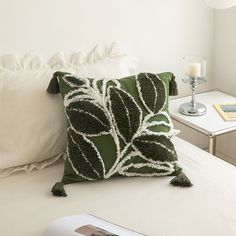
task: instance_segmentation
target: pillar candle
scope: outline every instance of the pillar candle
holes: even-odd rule
[[[201,75],[201,63],[190,63],[189,66],[189,76],[192,77],[200,77]]]

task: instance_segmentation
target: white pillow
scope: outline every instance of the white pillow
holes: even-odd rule
[[[134,58],[129,56],[123,52],[117,46],[115,43],[109,45],[105,44],[98,45],[92,49],[89,53],[85,54],[84,52],[79,51],[71,54],[71,55],[60,53],[57,54],[50,59],[49,62],[50,67],[55,70],[65,70],[69,68],[73,69],[75,74],[82,77],[88,77],[100,79],[103,78],[120,78],[132,75],[137,73],[137,60]]]
[[[60,53],[52,57],[48,63],[44,63],[40,57],[33,55],[27,55],[21,59],[13,55],[5,55],[1,57],[0,62],[0,164],[0,177],[6,176],[14,172],[21,170],[30,171],[35,168],[40,169],[54,162],[64,154],[66,147],[66,122],[62,102],[59,96],[52,96],[47,94],[46,90],[53,73],[57,70],[68,71],[83,76],[101,78],[106,77],[115,78],[127,76],[136,73],[136,68],[135,61],[130,57],[118,50],[115,44],[107,45],[97,46],[90,52],[87,55],[81,52],[74,53],[70,55]]]

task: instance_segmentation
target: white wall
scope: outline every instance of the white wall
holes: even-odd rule
[[[58,51],[71,51],[77,49],[89,49],[97,43],[116,41],[131,54],[137,57],[140,63],[140,71],[148,71],[152,72],[167,71],[172,71],[176,73],[179,84],[180,95],[190,94],[188,86],[183,84],[180,80],[182,69],[182,56],[191,54],[205,55],[208,59],[208,83],[205,85],[201,85],[200,90],[206,90],[212,87],[211,69],[212,61],[213,14],[213,10],[209,9],[202,0],[84,0],[0,0],[0,54],[9,52],[20,53],[31,51],[47,56]]]
[[[219,10],[215,11],[214,15],[214,45],[213,43],[214,71],[213,75],[214,77],[214,86],[218,88],[226,91],[235,95],[236,95],[236,7],[225,10]]]
[[[215,9],[225,9],[233,6],[236,5],[236,0],[205,0],[206,4],[207,4],[211,7]]]

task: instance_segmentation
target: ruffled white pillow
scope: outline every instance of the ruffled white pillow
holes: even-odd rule
[[[135,60],[119,50],[115,43],[96,46],[89,53],[77,52],[72,54],[58,53],[51,58],[48,63],[44,63],[40,56],[28,54],[21,58],[14,55],[5,55],[0,58],[0,160],[0,178],[17,171],[23,170],[27,172],[35,168],[40,169],[55,162],[64,154],[66,147],[66,122],[60,97],[56,96],[51,97],[46,92],[47,87],[53,73],[58,69],[68,71],[81,76],[101,78],[107,77],[112,78],[116,78],[128,76],[136,73],[136,60]]]

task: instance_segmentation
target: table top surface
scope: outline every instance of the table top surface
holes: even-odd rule
[[[191,100],[191,96],[180,98],[174,99],[169,102],[169,108],[170,116],[174,119],[181,123],[182,123],[207,135],[218,135],[226,133],[231,131],[236,130],[236,121],[224,121],[223,119],[213,106],[214,104],[231,103],[236,103],[236,97],[225,93],[221,91],[211,91],[196,95],[196,101],[204,104],[207,108],[207,114],[202,116],[195,117],[191,116],[187,116],[180,113],[179,110],[180,105]]]

